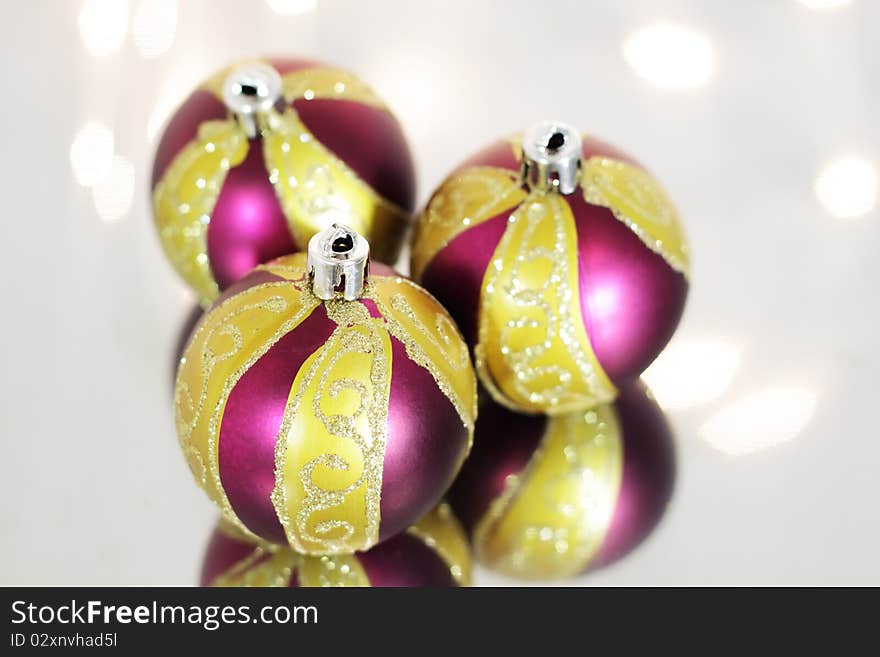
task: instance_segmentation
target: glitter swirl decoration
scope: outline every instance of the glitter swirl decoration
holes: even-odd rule
[[[233,526],[223,521],[218,524],[210,541],[203,562],[201,581],[203,586],[224,587],[326,587],[415,586],[450,587],[470,586],[472,569],[470,550],[463,530],[447,505],[442,503],[402,533],[367,551],[355,554],[312,556],[302,555],[283,545],[261,545],[252,543]]]
[[[609,401],[616,392],[596,361],[582,322],[575,320],[582,316],[577,295],[577,256],[567,247],[575,238],[568,205],[557,195],[537,194],[529,198],[513,213],[485,278],[482,298],[492,300],[480,306],[478,343],[475,350],[477,365],[483,380],[495,393],[497,399],[515,408],[527,402],[529,410],[551,409],[555,413],[563,413]],[[501,391],[493,385],[493,381],[509,381],[508,391]]]
[[[612,407],[605,405],[587,413],[558,416],[549,421],[541,443],[521,475],[508,478],[506,489],[476,527],[474,540],[480,560],[499,571],[518,576],[559,578],[573,576],[583,571],[597,552],[608,529],[620,487],[622,468],[622,447],[618,422]]]
[[[372,242],[375,258],[389,262],[396,261],[413,209],[415,186],[412,159],[401,128],[385,104],[362,82],[347,72],[306,60],[255,60],[230,66],[208,79],[181,105],[165,129],[154,158],[152,192],[154,216],[162,247],[173,266],[205,305],[258,264],[305,247],[310,237],[341,216]],[[241,64],[269,64],[280,74],[283,106],[252,138],[224,103],[223,82]]]
[[[662,517],[672,493],[675,467],[671,430],[649,391],[639,383],[623,387],[615,403],[598,405],[591,410],[556,416],[521,416],[487,399],[480,411],[474,451],[449,495],[450,503],[469,532],[476,559],[492,569],[512,577],[542,580],[572,577],[620,559],[647,537]]]
[[[609,208],[619,220],[623,222],[650,248],[663,257],[672,268],[687,275],[689,270],[688,246],[684,238],[680,220],[673,204],[664,191],[650,175],[642,169],[629,163],[606,157],[592,157],[587,160],[584,166],[582,179],[584,197],[587,202]]]
[[[234,123],[225,121],[208,121],[201,125],[196,138],[187,144],[171,164],[165,175],[154,189],[154,208],[162,247],[181,277],[205,300],[217,294],[217,286],[210,269],[207,252],[207,228],[210,222],[210,216],[229,169],[240,164],[244,160],[249,148],[246,136]]]
[[[473,167],[455,174],[442,185],[431,198],[425,211],[416,225],[416,232],[413,242],[411,265],[413,276],[418,279],[433,256],[458,235],[467,229],[516,206],[525,198],[526,194],[517,183],[517,176],[514,172],[488,167]]]
[[[303,554],[337,554],[370,547],[378,541],[379,508],[390,380],[390,338],[378,319],[372,319],[364,305],[330,301],[327,305],[328,317],[338,325],[325,345],[304,363],[293,385],[294,393],[285,413],[276,449],[276,472],[284,474],[277,478],[272,498],[290,545]]]
[[[461,328],[473,352],[480,380],[497,402],[520,412],[563,415],[613,400],[619,387],[635,381],[670,339],[682,314],[688,289],[689,255],[682,225],[673,203],[653,177],[629,157],[593,138],[583,137],[575,190],[570,194],[529,187],[523,180],[523,151],[516,140],[502,140],[468,160],[435,191],[418,221],[412,245],[411,266],[415,279],[439,299]]]
[[[174,398],[175,423],[180,444],[196,481],[232,522],[248,533],[238,520],[230,505],[221,482],[218,462],[217,443],[220,422],[229,394],[247,370],[281,338],[299,325],[318,306],[318,300],[291,286],[271,282],[249,288],[223,304],[223,314],[209,313],[202,318],[179,365]]]
[[[227,525],[258,546],[285,543],[298,553],[330,557],[365,550],[409,527],[440,500],[454,479],[471,446],[476,410],[476,383],[467,348],[446,310],[421,288],[377,263],[359,300],[320,300],[313,293],[306,274],[306,254],[293,254],[260,266],[236,286],[236,293],[222,297],[200,320],[180,361],[175,389],[175,419],[182,450],[197,482],[219,508]]]
[[[306,244],[311,236],[327,227],[332,220],[343,216],[351,228],[364,235],[381,234],[378,252],[390,261],[394,254],[381,246],[388,240],[399,244],[406,226],[408,213],[380,196],[360,179],[354,172],[311,135],[307,128],[292,110],[281,116],[277,127],[263,137],[264,156],[269,172],[269,179],[274,187],[296,244]]]

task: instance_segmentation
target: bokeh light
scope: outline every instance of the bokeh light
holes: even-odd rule
[[[135,45],[141,55],[149,59],[158,57],[167,51],[173,44],[177,26],[177,19],[178,9],[177,0],[141,0],[136,9],[133,21],[132,32]]]
[[[129,0],[84,0],[78,18],[78,28],[83,45],[90,54],[97,57],[107,56],[119,50],[125,39],[128,27],[129,9]]]
[[[683,410],[706,404],[720,398],[729,387],[739,367],[742,352],[739,347],[725,340],[713,339],[696,340],[679,338],[674,340],[644,373],[643,378],[664,410]]]
[[[114,135],[111,129],[100,122],[91,121],[84,124],[76,134],[70,148],[69,157],[75,178],[80,185],[90,187],[102,179],[109,173],[114,152]]]
[[[809,9],[816,10],[822,10],[835,9],[849,5],[852,0],[798,0],[798,2]]]
[[[128,159],[121,156],[114,156],[108,174],[94,185],[92,189],[95,209],[100,218],[108,223],[117,221],[127,215],[132,206],[135,183],[135,170],[133,165]]]
[[[651,84],[660,88],[682,90],[701,86],[708,82],[714,72],[715,62],[715,54],[711,39],[701,32],[685,26],[669,23],[656,23],[636,30],[625,39],[623,45],[623,55],[626,61],[639,76]]]
[[[878,194],[878,172],[874,163],[865,158],[855,155],[849,155],[836,158],[827,164],[818,175],[814,184],[814,191],[820,202],[830,214],[837,218],[845,219],[861,217],[873,210],[876,206]]]
[[[307,13],[315,10],[318,4],[318,0],[266,0],[266,4],[277,14],[282,15],[297,15]]]
[[[711,445],[720,451],[733,456],[739,456],[761,451],[792,440],[806,427],[813,415],[816,406],[817,396],[812,390],[794,385],[756,390],[722,408],[709,418],[699,429],[699,434]]]

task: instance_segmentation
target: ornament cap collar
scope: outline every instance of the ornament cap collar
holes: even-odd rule
[[[283,83],[280,75],[275,68],[267,64],[255,62],[236,67],[226,78],[223,84],[223,99],[226,106],[250,139],[255,139],[259,131],[271,126],[272,121],[279,114],[279,106],[283,98]]]
[[[542,121],[533,125],[524,133],[522,145],[523,156],[522,169],[522,181],[530,190],[557,191],[566,195],[574,192],[578,185],[581,161],[581,139],[579,133],[572,126],[556,121]]]
[[[362,295],[368,272],[369,258],[369,244],[365,238],[346,226],[338,223],[334,223],[311,238],[308,245],[307,264],[309,276],[314,294],[320,299],[328,300],[340,297],[350,301],[357,299]]]

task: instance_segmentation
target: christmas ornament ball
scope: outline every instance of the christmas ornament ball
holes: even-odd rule
[[[629,156],[600,141],[557,122],[541,122],[519,138],[498,142],[468,160],[449,176],[434,193],[417,223],[412,246],[411,272],[450,311],[473,349],[479,378],[497,401],[520,412],[563,414],[613,400],[618,387],[635,380],[667,344],[681,317],[688,289],[689,254],[678,214],[664,191],[649,173]]]
[[[292,587],[343,586],[400,587],[441,587],[470,586],[471,562],[470,550],[462,529],[447,505],[443,504],[424,516],[410,528],[365,552],[348,555],[301,556],[286,546],[252,544],[228,522],[221,521],[213,532],[204,556],[201,574],[201,586],[288,586]]]
[[[386,262],[396,261],[414,204],[415,180],[412,158],[401,127],[382,100],[368,86],[351,74],[311,60],[265,59],[238,63],[209,78],[185,100],[168,122],[155,153],[152,175],[152,196],[154,216],[163,249],[174,267],[205,304],[260,263],[305,248],[311,236],[344,214],[348,224],[371,240],[375,256]]]
[[[232,524],[250,538],[289,545],[301,554],[324,555],[363,551],[409,527],[437,503],[450,486],[470,448],[476,409],[476,383],[466,345],[445,310],[423,289],[376,262],[367,267],[368,245],[356,232],[334,225],[311,239],[308,252],[286,256],[259,267],[225,291],[200,320],[180,362],[175,389],[175,419],[180,443],[196,480]]]
[[[589,411],[549,417],[519,415],[489,400],[481,406],[475,434],[474,449],[447,499],[471,536],[475,557],[487,566],[511,576],[530,579],[570,577],[607,564],[622,557],[642,541],[660,520],[672,493],[675,476],[675,460],[671,434],[663,414],[641,382],[623,387],[615,403],[598,406]]]

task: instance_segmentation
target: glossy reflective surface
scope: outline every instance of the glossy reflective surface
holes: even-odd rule
[[[877,465],[880,455],[874,412],[880,350],[878,169],[880,162],[880,50],[875,37],[880,5],[866,0],[838,3],[790,0],[767,3],[563,3],[555,16],[531,2],[442,3],[226,2],[219,17],[218,3],[121,0],[56,3],[45,0],[11,5],[3,24],[4,87],[16,91],[0,108],[6,133],[2,170],[4,209],[2,434],[0,584],[191,584],[197,580],[202,547],[215,520],[214,509],[192,482],[173,435],[168,361],[194,301],[162,255],[149,212],[150,165],[163,122],[194,85],[225,62],[264,52],[320,59],[354,71],[388,101],[408,132],[419,173],[419,204],[453,166],[477,147],[543,118],[559,118],[619,146],[650,168],[679,205],[693,249],[692,285],[684,318],[667,351],[645,376],[676,431],[678,470],[672,504],[654,533],[625,559],[573,581],[577,584],[704,583],[880,583]],[[551,41],[555,68],[522,43],[533,43],[536,20]],[[476,583],[506,584],[512,581],[478,569]]]

